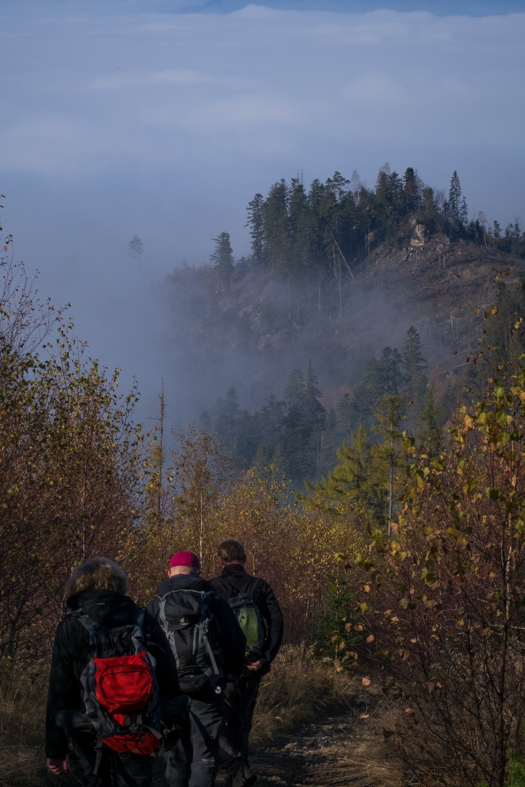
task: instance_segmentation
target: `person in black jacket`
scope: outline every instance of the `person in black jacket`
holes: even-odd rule
[[[220,679],[210,682],[197,663],[193,663],[190,651],[183,656],[181,642],[174,633],[181,628],[170,625],[166,598],[170,595],[179,599],[176,603],[184,605],[189,598],[205,594],[211,615],[213,631],[210,635],[209,647],[217,646],[216,660],[219,664],[220,672],[238,674],[243,669],[246,640],[229,605],[217,596],[209,583],[200,577],[200,561],[196,555],[188,551],[180,551],[172,557],[167,579],[159,584],[156,598],[148,606],[148,610],[163,626],[169,635],[172,648],[180,648],[176,656],[180,669],[181,688],[189,697],[189,707],[191,730],[191,743],[188,748],[185,740],[180,740],[173,750],[166,755],[166,779],[170,787],[213,787],[220,763],[219,740],[223,716],[222,690],[224,681]],[[238,757],[239,753],[229,749],[229,744],[225,742],[232,758]],[[162,603],[166,604],[164,613]],[[181,619],[183,627],[186,622]]]
[[[93,558],[76,567],[66,586],[66,599],[70,613],[62,620],[57,629],[53,648],[46,716],[46,746],[47,768],[57,776],[67,769],[79,784],[91,787],[149,787],[152,777],[152,756],[118,752],[104,746],[97,774],[94,774],[96,758],[95,749],[96,742],[91,731],[71,730],[72,749],[68,754],[68,732],[58,722],[71,712],[83,710],[81,674],[93,655],[88,631],[75,614],[81,611],[94,624],[109,629],[136,622],[138,609],[133,601],[126,595],[128,584],[126,575],[120,566],[106,558]],[[146,648],[156,661],[155,674],[159,689],[161,711],[168,724],[182,717],[185,698],[181,696],[175,661],[163,631],[158,623],[145,611],[142,627]]]
[[[278,602],[270,585],[261,578],[257,579],[246,572],[244,567],[246,556],[243,545],[234,539],[225,539],[218,545],[218,553],[222,569],[222,574],[209,582],[221,598],[228,602],[237,594],[254,594],[254,599],[259,608],[265,629],[264,643],[259,654],[249,653],[240,680],[236,680],[234,674],[228,681],[223,694],[225,713],[223,736],[228,742],[231,749],[241,751],[243,761],[232,759],[228,750],[224,748],[221,754],[223,767],[227,773],[227,784],[233,783],[233,787],[248,787],[255,782],[256,776],[251,773],[248,764],[249,737],[252,725],[255,706],[262,677],[269,672],[271,663],[275,658],[282,644],[284,625],[283,616]]]

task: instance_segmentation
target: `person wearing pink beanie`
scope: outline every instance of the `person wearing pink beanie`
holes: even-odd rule
[[[193,552],[185,550],[173,554],[169,565],[168,578],[159,584],[156,597],[148,606],[148,611],[159,623],[164,630],[175,656],[181,689],[189,698],[189,709],[192,739],[181,739],[173,750],[165,755],[166,765],[165,777],[170,787],[213,787],[220,762],[219,738],[223,717],[222,690],[228,673],[239,674],[243,668],[246,639],[229,605],[217,596],[211,584],[200,577],[200,560]]]

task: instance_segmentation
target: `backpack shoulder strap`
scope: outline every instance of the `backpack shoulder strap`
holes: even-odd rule
[[[92,620],[81,610],[78,610],[72,613],[71,613],[74,618],[80,622],[91,636],[95,635],[97,631],[100,631],[101,629],[100,625],[94,624]]]
[[[81,623],[88,633],[89,637],[89,644],[95,653],[97,649],[97,633],[102,630],[101,626],[94,624],[92,620],[88,616],[84,614],[82,610],[78,610],[71,614],[77,620]]]
[[[263,580],[260,578],[253,578],[253,582],[249,585],[245,592],[248,594],[252,595],[255,601],[258,601],[261,595],[262,588],[262,584]]]
[[[229,600],[234,594],[235,596],[238,592],[228,581],[225,577],[219,576],[215,580],[219,584],[222,589],[227,595]]]
[[[146,611],[145,608],[136,608],[134,615],[134,621],[135,625],[139,628],[143,636],[145,636],[144,626],[145,616]]]

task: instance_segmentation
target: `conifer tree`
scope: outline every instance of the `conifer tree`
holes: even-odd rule
[[[352,406],[352,399],[349,393],[345,393],[339,402],[336,409],[336,427],[339,440],[339,444],[350,439],[353,428],[354,416],[354,409]]]
[[[417,438],[425,444],[427,452],[432,451],[432,447],[435,447],[439,436],[440,424],[441,419],[439,411],[435,403],[435,396],[433,384],[429,384],[423,402],[423,407],[418,418]]]
[[[253,200],[249,203],[247,211],[248,213],[248,221],[246,225],[250,227],[250,235],[252,240],[251,244],[252,250],[252,259],[257,263],[261,263],[264,259],[264,240],[265,236],[264,219],[264,197],[260,194],[256,194]]]
[[[433,218],[436,211],[436,207],[434,197],[434,190],[430,187],[426,187],[423,191],[423,208],[424,214],[427,219]]]
[[[400,217],[407,212],[404,207],[405,199],[402,182],[396,172],[388,173],[383,168],[379,172],[374,201],[375,207],[375,227],[374,231],[378,233],[381,238],[389,237],[396,230]]]
[[[334,501],[353,505],[356,511],[368,519],[371,525],[381,525],[385,522],[386,498],[385,484],[381,469],[375,461],[369,434],[363,426],[359,426],[348,442],[344,441],[342,445],[337,451],[337,457],[338,461],[334,469],[313,488],[316,494],[326,499],[327,502]]]
[[[385,480],[385,488],[387,492],[388,506],[388,532],[390,535],[390,526],[396,511],[396,502],[399,496],[398,491],[400,484],[398,473],[404,463],[403,441],[403,433],[400,426],[405,417],[403,413],[404,407],[404,401],[401,396],[391,395],[380,399],[375,415],[379,425],[373,427],[373,431],[383,438],[383,444],[374,445],[374,456],[382,470],[381,474]]]
[[[404,176],[404,184],[403,188],[406,204],[406,209],[409,214],[414,212],[419,206],[421,201],[420,182],[416,171],[411,167],[406,169]]]
[[[423,371],[428,367],[421,353],[422,345],[418,332],[412,325],[407,332],[403,347],[403,364],[406,381],[404,387],[409,401],[414,400],[420,404],[424,396],[427,384],[427,378]]]
[[[223,283],[231,286],[231,280],[234,270],[234,264],[233,251],[230,242],[230,235],[226,232],[221,232],[218,237],[213,239],[216,244],[215,250],[210,257],[210,260],[214,265],[218,272],[220,278]]]
[[[298,177],[291,180],[291,187],[289,203],[289,225],[291,252],[290,261],[293,274],[300,273],[310,265],[311,240],[310,221],[308,198],[303,185]]]
[[[375,422],[374,410],[377,406],[380,399],[386,396],[398,395],[402,389],[405,382],[403,371],[403,359],[398,350],[387,347],[383,349],[380,360],[374,358],[367,362],[367,371],[362,382],[354,391],[354,397],[351,401],[347,399],[345,406],[346,427],[355,430],[359,424],[370,428]]]
[[[372,458],[370,438],[367,431],[363,426],[359,426],[356,433],[352,435],[349,442],[344,441],[341,447],[337,451],[338,463],[327,479],[318,484],[317,488],[329,497],[335,499],[349,497],[358,497],[364,493],[368,482]]]
[[[312,427],[316,425],[324,422],[326,414],[325,410],[319,399],[322,395],[318,385],[318,380],[315,374],[311,360],[306,371],[305,385],[304,390],[304,405],[305,413]]]
[[[458,227],[466,224],[468,219],[468,210],[465,198],[462,196],[462,192],[460,182],[457,171],[454,171],[450,183],[448,203],[447,203],[450,220]]]
[[[287,406],[289,410],[293,408],[301,408],[304,400],[304,377],[302,371],[299,369],[293,369],[290,373],[285,391],[284,398]]]
[[[240,409],[236,389],[232,387],[227,391],[224,399],[220,398],[215,407],[215,429],[219,439],[223,440],[226,449],[229,453],[233,449],[236,439],[237,425]]]
[[[128,245],[131,258],[140,261],[141,256],[143,252],[143,244],[140,238],[135,234],[131,240]]]
[[[260,412],[261,434],[263,442],[268,443],[280,437],[282,428],[285,411],[285,402],[278,400],[274,394],[267,398],[267,399]]]
[[[286,273],[288,260],[290,252],[290,232],[288,211],[289,199],[289,189],[286,181],[282,179],[271,187],[267,198],[264,203],[263,208],[265,243],[265,256],[268,263],[274,270]]]
[[[285,392],[286,414],[283,419],[283,437],[279,444],[282,456],[286,457],[286,465],[287,471],[291,478],[297,481],[302,481],[306,477],[313,477],[320,466],[321,444],[320,434],[325,417],[325,410],[317,398],[321,395],[317,385],[317,380],[310,362],[305,379],[301,370],[296,369],[291,372]]]

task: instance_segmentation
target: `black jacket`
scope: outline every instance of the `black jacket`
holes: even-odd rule
[[[224,673],[239,674],[243,668],[246,639],[229,605],[218,596],[212,595],[210,599],[210,610],[217,620],[218,628],[218,644],[221,649],[224,659]],[[149,613],[159,621],[159,598],[171,591],[184,588],[213,593],[214,589],[209,582],[199,577],[183,574],[178,574],[158,584],[157,596],[147,607]]]
[[[262,676],[270,670],[270,665],[280,649],[282,643],[284,627],[284,619],[278,602],[270,585],[263,580],[259,578],[260,607],[266,630],[266,634],[263,654],[260,659],[261,669],[256,672],[257,676]],[[224,580],[237,591],[242,593],[247,591],[255,578],[247,573],[242,564],[232,564],[224,567],[219,579]],[[230,598],[231,594],[226,592],[221,582],[216,578],[209,581],[218,595],[226,601]]]
[[[46,717],[46,757],[51,758],[64,758],[69,748],[65,731],[55,723],[56,714],[62,710],[82,710],[82,691],[80,675],[92,656],[89,645],[89,634],[80,621],[68,614],[60,623],[57,629],[53,649]],[[72,596],[66,604],[73,611],[81,608],[92,621],[109,628],[133,622],[137,607],[129,597],[110,591],[86,591]],[[146,612],[143,629],[148,650],[156,661],[155,675],[158,683],[161,702],[171,700],[181,694],[174,658],[163,631],[155,620]]]

